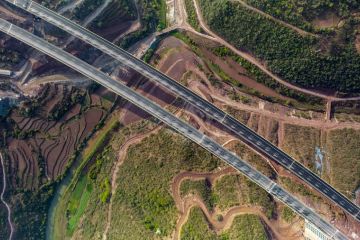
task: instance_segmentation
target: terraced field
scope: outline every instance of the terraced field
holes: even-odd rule
[[[14,186],[23,187],[27,189],[34,189],[40,184],[49,180],[54,180],[64,172],[69,163],[69,159],[105,116],[109,106],[106,100],[102,100],[100,96],[67,86],[57,85],[52,85],[44,88],[42,93],[36,101],[38,106],[31,116],[25,116],[20,109],[13,111],[10,117],[11,120],[15,122],[15,128],[13,136],[8,139],[9,148],[8,153],[10,159],[12,179]]]

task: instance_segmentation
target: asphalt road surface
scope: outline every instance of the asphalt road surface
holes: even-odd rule
[[[97,48],[154,81],[174,92],[185,100],[205,113],[210,117],[216,120],[237,135],[239,139],[243,141],[255,150],[282,166],[300,178],[313,188],[318,191],[360,222],[360,208],[355,204],[307,168],[295,160],[287,154],[237,120],[182,85],[151,66],[133,56],[129,53],[106,40],[75,23],[48,9],[33,1],[27,0],[6,0],[8,1],[39,17],[40,17]]]
[[[284,203],[300,215],[316,226],[333,239],[340,239],[338,240],[348,239],[340,231],[326,221],[311,209],[290,194],[270,179],[255,169],[250,165],[225,148],[185,122],[165,110],[155,103],[149,100],[125,85],[111,78],[99,70],[59,48],[36,36],[27,31],[12,24],[0,18],[0,31],[1,31],[48,55],[77,71],[87,77],[97,82],[125,99],[129,101],[163,122],[184,136],[190,139],[232,166],[278,199]]]

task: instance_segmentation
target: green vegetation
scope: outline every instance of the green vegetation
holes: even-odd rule
[[[332,105],[332,110],[334,114],[340,114],[344,116],[344,117],[349,116],[355,117],[355,122],[360,116],[360,101],[358,100],[356,101],[345,101],[333,102]]]
[[[166,2],[164,0],[160,0],[159,3],[159,7],[157,7],[158,11],[159,18],[159,22],[157,28],[158,31],[165,29],[167,25],[167,16],[166,18],[167,7]]]
[[[280,94],[291,98],[295,100],[290,102],[283,100],[277,99],[257,93],[251,92],[250,93],[257,95],[262,98],[272,102],[274,101],[279,102],[285,105],[293,106],[300,109],[312,109],[316,111],[323,110],[324,108],[324,103],[322,99],[317,97],[305,94],[295,90],[289,88],[279,83],[266,74],[256,66],[243,58],[239,56],[226,47],[218,47],[211,49],[214,54],[218,56],[223,58],[230,57],[240,65],[245,68],[251,77],[258,82],[274,90]],[[232,80],[233,85],[235,81],[235,86],[239,84],[238,81]],[[222,79],[227,79],[231,80],[229,77],[225,78]]]
[[[103,191],[101,194],[100,198],[102,202],[102,203],[106,203],[109,199],[111,191],[111,187],[109,179],[105,179],[102,185],[101,184],[101,188]]]
[[[293,210],[286,206],[285,205],[281,212],[281,218],[285,220],[286,222],[290,223],[295,219],[296,215],[296,214]]]
[[[0,68],[8,68],[15,65],[16,64],[20,63],[20,62],[23,57],[23,56],[20,52],[6,48],[0,47]]]
[[[275,204],[271,197],[267,192],[257,185],[241,175],[226,175],[216,181],[213,187],[211,185],[206,179],[193,181],[188,179],[184,180],[181,185],[180,188],[181,197],[184,197],[188,194],[198,194],[204,202],[208,210],[210,211],[214,209],[214,207],[218,207],[222,210],[228,209],[234,206],[246,205],[247,204],[260,206],[268,218],[272,218],[275,210]]]
[[[106,147],[102,152],[97,155],[95,163],[90,168],[88,172],[84,171],[73,192],[70,193],[63,201],[67,206],[66,216],[67,228],[66,227],[67,236],[72,236],[76,233],[77,236],[82,235],[84,239],[88,239],[97,232],[103,232],[105,227],[105,220],[107,215],[108,201],[110,194],[111,188],[108,176],[112,166],[117,157],[117,154],[112,147]],[[56,239],[61,239],[64,237],[58,235]],[[82,219],[80,225],[79,223],[79,219]],[[80,183],[85,180],[85,184]],[[71,211],[75,212],[71,215]],[[94,169],[98,170],[95,173]],[[75,207],[75,210],[70,210]]]
[[[74,13],[74,17],[79,21],[83,21],[87,16],[93,12],[99,7],[103,4],[104,0],[84,0],[80,5],[75,8]]]
[[[186,10],[188,17],[187,21],[196,31],[201,32],[202,32],[202,29],[199,23],[196,12],[195,7],[193,3],[193,0],[185,0],[185,4]]]
[[[111,141],[113,134],[118,132],[121,126],[115,114],[106,124],[101,131],[97,134],[95,138],[91,139],[80,157],[82,158],[81,162],[77,168],[60,201],[56,207],[54,233],[54,239],[62,239],[66,236],[72,236],[75,231],[79,228],[79,221],[84,214],[88,213],[89,207],[95,205],[101,208],[103,203],[102,199],[108,198],[107,192],[109,187],[105,183],[108,178],[107,174],[101,174],[105,167],[109,169],[112,165],[112,163],[115,158],[116,154],[112,151],[111,147],[105,147],[106,144]],[[87,221],[87,220],[81,224],[84,225]],[[91,232],[96,231],[95,227]],[[90,229],[86,232],[89,233]]]
[[[66,214],[68,221],[68,225],[67,229],[70,236],[73,232],[77,226],[80,219],[84,212],[90,198],[93,186],[89,181],[88,183],[86,176],[82,176],[72,194],[69,200],[68,207],[66,213]]]
[[[20,189],[11,191],[10,189],[8,193],[11,196],[15,196],[22,199],[20,203],[20,201],[16,201],[12,204],[13,224],[18,227],[16,233],[16,237],[19,239],[45,239],[46,225],[48,207],[52,198],[54,189],[54,184],[45,184],[39,189],[34,191]]]
[[[218,47],[210,49],[215,55],[224,59],[229,56],[240,65],[247,70],[249,75],[258,82],[274,90],[280,94],[291,98],[294,100],[285,100],[267,96],[253,89],[246,87],[228,75],[217,65],[210,60],[204,57],[199,44],[187,35],[180,32],[173,32],[172,36],[176,37],[188,45],[192,50],[195,53],[204,60],[207,65],[214,74],[210,73],[206,73],[208,79],[213,86],[220,87],[222,83],[213,75],[215,74],[220,77],[222,81],[231,85],[237,88],[241,91],[258,97],[271,102],[276,102],[287,106],[291,106],[300,109],[319,111],[324,111],[324,101],[320,98],[308,95],[302,93],[288,88],[274,80],[264,73],[254,65],[234,53],[229,49],[225,47]],[[239,95],[235,92],[230,92],[229,95],[233,100],[247,103],[250,101],[246,96]],[[199,69],[203,69],[202,65],[198,65]]]
[[[337,189],[347,196],[351,198],[355,198],[354,192],[360,185],[360,150],[359,146],[360,142],[360,131],[351,129],[337,129],[329,132],[326,139],[326,155],[329,159],[330,163],[330,183]]]
[[[177,31],[175,31],[171,33],[171,35],[181,40],[192,49],[192,51],[196,53],[197,55],[202,56],[202,55],[199,48],[198,44],[191,38],[185,33]]]
[[[199,2],[204,16],[209,26],[236,47],[250,51],[257,57],[265,61],[270,70],[288,81],[294,84],[309,88],[324,88],[346,93],[355,93],[360,91],[360,76],[358,73],[360,70],[360,55],[357,54],[352,43],[353,38],[350,31],[344,33],[343,39],[346,40],[342,46],[336,45],[333,49],[336,53],[325,54],[321,52],[317,51],[317,40],[309,37],[301,37],[295,32],[281,25],[247,9],[238,3],[227,0],[217,0],[213,1],[201,0]],[[237,26],[236,30],[233,26]]]
[[[149,63],[150,63],[150,61],[154,54],[154,49],[151,48],[147,50],[142,59],[144,62]]]
[[[314,31],[314,27],[308,22],[329,12],[334,13],[341,17],[348,17],[353,10],[359,10],[360,4],[358,1],[346,0],[338,0],[334,1],[330,0],[323,0],[313,1],[309,0],[301,1],[296,1],[280,0],[276,1],[256,0],[245,0],[250,4],[266,12],[275,17],[290,23],[306,30],[310,31]]]
[[[233,147],[233,151],[241,158],[246,160],[248,162],[258,170],[269,177],[274,178],[276,174],[269,164],[261,156],[257,154],[242,142],[236,142],[235,146]]]
[[[84,167],[100,152],[107,142],[112,132],[117,130],[117,129],[121,127],[121,125],[118,121],[116,117],[113,117],[105,127],[93,141],[89,141],[88,146],[89,147],[85,148],[82,156],[82,160],[80,165],[74,175],[73,180],[71,183],[69,188],[72,189],[76,186],[77,182],[81,175]],[[91,168],[89,172],[89,177],[92,178],[96,175],[100,167],[102,162],[101,159],[96,159],[96,160],[95,164],[91,166]]]
[[[320,134],[321,134],[320,130],[312,127],[308,127],[295,125],[285,124],[284,129],[285,132],[284,137],[284,142],[282,147],[284,150],[286,152],[305,165],[315,172],[316,172],[315,161],[315,155],[316,147],[320,147],[321,143]]]
[[[136,8],[133,0],[113,0],[107,7],[103,12],[101,15],[100,15],[93,21],[92,26],[93,26],[98,29],[103,29],[114,26],[114,24],[118,23],[120,18],[123,21],[135,20],[136,18]]]
[[[67,235],[71,236],[77,227],[80,219],[83,215],[91,198],[95,197],[92,194],[94,188],[97,188],[98,184],[96,180],[101,170],[102,166],[109,158],[112,153],[110,148],[106,147],[101,154],[97,155],[95,162],[90,168],[89,172],[83,174],[77,182],[75,188],[71,193],[68,201],[68,205],[66,213],[67,221],[68,224],[67,229]],[[96,201],[101,200],[101,203],[106,203],[110,194],[111,187],[108,178],[103,179],[99,189],[96,190],[98,196]],[[102,193],[98,193],[99,190]]]
[[[257,216],[248,214],[238,216],[234,218],[232,225],[229,229],[218,235],[213,231],[209,227],[206,217],[200,208],[194,206],[190,212],[188,221],[182,226],[180,239],[183,240],[231,240],[235,239],[248,240],[264,240],[268,239],[266,231],[261,221]]]
[[[243,202],[241,194],[240,184],[240,177],[237,175],[226,175],[217,180],[214,185],[214,192],[217,208],[218,206],[221,210],[225,210],[231,208],[231,207],[240,205]]]
[[[118,186],[116,193],[113,197],[113,202],[112,227],[109,233],[109,239],[117,238],[124,239],[153,239],[156,235],[163,236],[168,236],[172,231],[175,225],[177,213],[174,201],[169,191],[169,186],[174,176],[182,170],[197,171],[210,171],[219,166],[220,161],[202,148],[188,140],[167,130],[160,130],[160,132],[146,138],[140,143],[129,148],[127,156],[122,166],[119,171],[117,180]]]
[[[269,219],[273,217],[275,210],[275,203],[272,198],[272,196],[265,191],[265,190],[246,178],[246,180],[242,182],[246,183],[245,184],[243,188],[248,190],[247,191],[248,198],[246,202],[252,204],[250,205],[254,205],[261,206],[262,207],[265,214]]]
[[[209,229],[208,223],[204,214],[201,209],[197,207],[193,207],[190,211],[188,221],[182,226],[180,238],[182,240],[213,240],[218,239],[213,231]]]
[[[0,226],[3,226],[0,229],[0,236],[9,236],[10,234],[10,227],[8,225],[7,216],[8,214],[6,208],[2,207],[0,209]]]
[[[57,103],[56,104],[48,114],[48,119],[51,120],[58,120],[62,118],[74,105],[78,103],[82,103],[86,94],[86,91],[84,91],[76,89],[71,89],[70,92],[65,92],[63,97],[62,100]]]
[[[165,28],[167,24],[166,21],[166,5],[165,0],[139,0],[138,2],[140,15],[141,29],[124,37],[118,45],[123,48],[127,48],[138,41],[146,37],[152,33],[156,31],[160,31]]]
[[[89,143],[89,145],[83,154],[88,156],[92,156],[90,161],[85,165],[82,166],[81,177],[80,179],[85,178],[87,183],[87,187],[82,187],[85,191],[87,190],[90,194],[86,204],[86,208],[81,212],[81,224],[78,222],[74,224],[74,230],[72,234],[67,228],[68,236],[73,235],[80,239],[90,239],[96,235],[100,235],[104,232],[107,216],[109,198],[111,193],[111,185],[109,179],[110,175],[115,163],[118,159],[118,154],[119,150],[126,138],[130,137],[133,131],[145,131],[146,129],[145,125],[141,122],[127,127],[109,131],[111,125],[111,122],[104,127],[103,134],[99,134],[95,140]],[[81,179],[76,184],[74,190],[65,195],[57,208],[58,216],[57,215],[56,233],[53,239],[64,239],[63,230],[64,223],[71,224],[63,215],[63,209],[67,208],[71,199],[83,199],[76,192],[76,188],[81,188]],[[106,144],[99,144],[99,143],[105,134],[107,137]],[[98,150],[93,154],[93,146],[98,143]],[[117,120],[116,114],[113,119]],[[67,189],[71,189],[72,185]]]
[[[243,215],[241,215],[236,217],[233,222],[233,223],[230,229],[224,233],[222,238],[220,239],[223,240],[230,240],[234,239],[249,240],[266,240],[268,239],[266,231],[261,221],[258,216],[247,214]]]
[[[47,224],[49,207],[53,199],[55,190],[66,173],[60,175],[54,180],[49,180],[45,174],[45,158],[39,153],[41,148],[33,148],[32,150],[34,155],[38,161],[34,167],[37,175],[30,178],[22,179],[15,176],[7,175],[12,178],[9,180],[8,193],[11,199],[13,214],[13,222],[17,230],[16,235],[16,239],[45,239],[46,226]],[[27,114],[31,115],[35,118],[45,122],[47,118],[46,114],[48,109],[44,107],[46,100],[52,97],[60,97],[60,93],[51,97],[48,92],[49,88],[45,86],[45,88],[37,98],[31,99],[22,106],[17,108],[13,109],[13,113],[18,114]],[[48,132],[44,132],[38,129],[39,132],[35,132],[31,129],[19,133],[16,124],[12,118],[8,116],[5,122],[1,127],[6,127],[6,136],[17,136],[20,138],[28,138],[29,141],[37,141],[39,135],[46,138],[50,136]],[[67,165],[65,172],[68,172],[68,168],[79,153],[80,149],[85,146],[88,139],[96,130],[91,131],[93,132],[88,133],[83,141],[78,145],[74,146],[74,150],[71,155],[66,155],[64,161]],[[17,184],[22,181],[29,182],[31,189],[24,189]],[[69,101],[75,101],[77,94],[69,94],[75,98],[68,97]],[[63,92],[73,93],[78,91],[69,91],[69,87]],[[3,143],[7,149],[8,142],[4,141]],[[62,213],[65,215],[66,208],[64,208]],[[80,112],[75,118],[79,117],[81,114]],[[52,137],[56,138],[56,134]]]
[[[287,177],[280,177],[280,182],[284,187],[292,193],[296,193],[301,195],[305,197],[309,197],[313,199],[311,200],[318,202],[322,198],[317,195],[316,195],[309,189],[304,185],[300,183],[296,182],[291,179]]]
[[[209,210],[212,210],[214,206],[214,197],[212,193],[211,186],[211,184],[208,179],[198,180],[194,181],[187,179],[181,183],[180,189],[181,197],[184,197],[189,194],[198,194],[204,202],[206,206]]]

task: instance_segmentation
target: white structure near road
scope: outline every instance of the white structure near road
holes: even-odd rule
[[[12,72],[10,70],[0,69],[0,76],[11,76]]]
[[[305,240],[330,240],[331,238],[318,228],[314,225],[311,223],[307,221],[305,221],[305,229],[304,234]]]

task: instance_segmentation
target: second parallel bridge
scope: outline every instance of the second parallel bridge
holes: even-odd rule
[[[54,12],[31,0],[5,0],[47,21],[90,44],[107,54],[152,80],[172,91],[188,102],[202,111],[210,117],[214,119],[237,135],[238,137],[252,148],[285,168],[294,174],[351,215],[358,221],[360,221],[360,208],[346,197],[303,165],[265,139],[237,120],[176,81],[167,76],[151,66],[140,60],[124,50],[68,19]]]
[[[227,163],[242,173],[254,182],[295,211],[298,214],[312,223],[333,239],[340,240],[347,239],[345,235],[296,198],[282,188],[277,184],[231,152],[223,147],[218,143],[188,124],[162,108],[157,104],[149,100],[138,93],[134,90],[108,76],[94,67],[44,40],[0,18],[0,31],[1,31],[21,41],[50,56],[100,84],[157,118],[184,136],[195,142]]]

